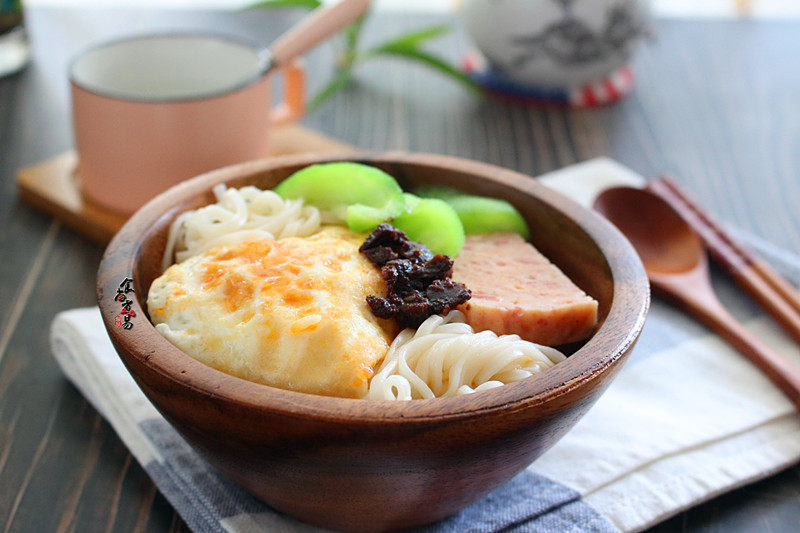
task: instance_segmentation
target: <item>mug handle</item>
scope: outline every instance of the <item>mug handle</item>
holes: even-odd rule
[[[289,123],[298,119],[305,113],[305,72],[303,62],[297,59],[281,65],[276,69],[283,73],[284,77],[284,90],[283,101],[271,110],[270,119],[273,124],[278,125]]]

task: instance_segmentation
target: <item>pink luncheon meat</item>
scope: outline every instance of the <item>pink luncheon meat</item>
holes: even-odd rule
[[[491,330],[498,334],[518,334],[521,338],[544,345],[553,346],[582,340],[590,336],[597,322],[598,303],[581,290],[553,264],[515,232],[502,234],[469,235],[462,250],[455,260],[452,279],[466,284],[472,292],[472,298],[459,308],[466,316],[467,321],[476,331]]]

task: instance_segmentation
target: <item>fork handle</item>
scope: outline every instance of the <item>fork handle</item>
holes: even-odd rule
[[[654,280],[653,287],[664,295],[672,299],[708,327],[716,332],[760,369],[792,402],[796,408],[800,409],[800,369],[781,355],[764,344],[727,311],[710,288],[682,283],[658,282]]]

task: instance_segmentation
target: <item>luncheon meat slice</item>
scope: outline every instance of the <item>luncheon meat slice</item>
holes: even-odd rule
[[[469,235],[463,248],[454,263],[453,279],[470,287],[473,298],[458,308],[466,314],[467,321],[476,331],[491,330],[498,334],[517,334],[524,339],[541,344],[552,346],[583,340],[591,334],[597,321],[598,303],[581,290],[541,253],[515,233]]]

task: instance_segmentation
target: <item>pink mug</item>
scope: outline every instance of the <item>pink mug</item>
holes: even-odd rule
[[[304,70],[299,62],[290,62],[277,68],[285,75],[284,101],[276,107],[272,107],[271,92],[272,73],[264,75],[268,59],[258,47],[233,38],[199,34],[164,34],[130,38],[103,44],[82,53],[71,63],[70,72],[75,138],[79,160],[77,174],[84,198],[107,209],[130,214],[157,194],[186,179],[222,166],[270,155],[270,130],[274,125],[298,119],[304,113]]]

